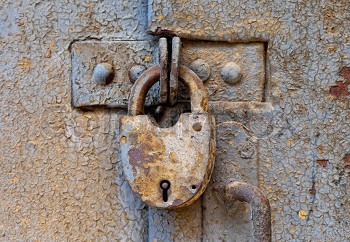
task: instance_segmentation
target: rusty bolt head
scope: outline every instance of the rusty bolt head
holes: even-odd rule
[[[199,123],[198,122],[194,123],[192,127],[193,129],[194,130],[198,132],[201,131],[202,127],[203,126]]]
[[[141,65],[137,65],[132,67],[129,69],[129,78],[132,83],[134,83],[146,69],[146,67]]]
[[[234,84],[238,82],[240,80],[241,76],[241,69],[239,65],[234,62],[229,62],[225,64],[221,71],[221,76],[224,81],[229,84]]]
[[[107,63],[98,63],[94,69],[92,78],[95,82],[99,84],[106,84],[110,83],[113,79],[114,74],[112,65],[111,65]]]
[[[207,80],[209,78],[210,74],[210,68],[208,64],[202,59],[197,59],[190,64],[189,68],[198,75],[198,76],[203,82]]]

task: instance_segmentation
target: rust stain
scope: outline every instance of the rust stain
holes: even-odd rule
[[[307,213],[306,211],[302,210],[300,210],[298,214],[299,214],[299,217],[303,220],[305,220],[306,219],[308,214]]]
[[[313,195],[317,192],[316,191],[314,188],[311,188],[309,191],[310,194]]]
[[[146,163],[152,162],[153,156],[147,156],[143,150],[134,148],[129,150],[128,154],[130,161],[131,166],[132,164],[132,168],[135,174],[137,171],[136,167],[138,167],[144,170],[145,174],[148,175],[149,173],[149,167],[146,167],[145,164]]]
[[[322,155],[324,153],[324,149],[322,145],[319,145],[317,148],[318,152]]]
[[[343,159],[344,163],[349,164],[350,164],[350,154],[345,154],[344,158]]]
[[[209,181],[215,161],[215,122],[208,113],[208,103],[206,91],[202,82],[190,69],[184,66],[180,66],[179,78],[190,91],[192,114],[182,114],[176,126],[162,129],[144,114],[144,105],[146,96],[150,87],[160,79],[160,65],[155,65],[144,72],[137,80],[131,90],[128,107],[128,116],[122,117],[120,125],[121,132],[127,132],[127,140],[122,139],[120,144],[125,145],[127,158],[122,156],[123,167],[127,166],[128,172],[130,164],[133,170],[132,181],[128,181],[133,192],[147,204],[154,207],[169,208],[187,206],[197,199],[204,191]],[[169,200],[165,200],[163,196],[164,191],[158,186],[162,180],[168,180],[172,186],[168,191]],[[193,143],[195,136],[203,141]],[[196,122],[202,125],[195,125],[195,131],[191,129]]]
[[[160,128],[152,123],[146,115],[136,116],[126,116],[122,118],[121,130],[127,127],[128,131],[128,135],[122,135],[121,140],[125,141],[120,143],[127,146],[126,156],[129,157],[123,166],[133,170],[133,180],[130,184],[133,191],[136,196],[147,204],[151,206],[166,208],[182,207],[190,204],[200,196],[208,183],[215,158],[215,148],[211,130],[205,130],[208,124],[213,128],[209,120],[210,116],[206,114],[184,114],[177,123],[182,130],[177,133],[178,127],[166,128]],[[163,201],[163,191],[159,185],[162,180],[167,180],[172,184],[168,192],[169,202]],[[203,144],[198,144],[190,149],[188,147],[193,143],[192,136],[195,134],[204,138]],[[192,131],[192,127],[195,122],[202,122],[202,128],[200,132]],[[181,139],[175,138],[179,133],[183,134]],[[186,152],[182,151],[183,147],[187,147]],[[205,145],[206,142],[210,144]],[[208,153],[211,155],[204,155]]]
[[[161,139],[160,139],[151,133],[146,133],[138,136],[136,141],[137,145],[135,146],[138,148],[133,148],[128,151],[129,160],[133,170],[136,174],[138,167],[144,170],[146,176],[150,173],[149,163],[154,163],[155,160],[162,160],[164,152],[164,145]],[[134,135],[134,139],[135,137],[137,135]]]
[[[317,160],[317,163],[324,168],[326,168],[326,166],[328,162],[329,161],[324,159],[322,160]]]
[[[287,140],[287,145],[290,146],[293,144],[293,140],[289,139],[291,140]]]
[[[151,62],[152,58],[150,55],[146,55],[144,59],[145,62]]]
[[[160,76],[160,65],[155,65],[144,72],[137,80],[132,88],[129,99],[128,110],[128,115],[131,116],[137,115],[144,114],[144,105],[147,93],[153,84],[159,80]],[[191,71],[188,67],[181,65],[179,71],[179,75],[180,79],[189,90],[190,88],[191,104],[191,109],[196,108],[192,112],[202,113],[204,112],[208,112],[208,103],[207,94],[204,86],[202,82],[196,74]]]
[[[343,67],[340,72],[340,75],[346,80],[345,82],[339,81],[336,82],[336,85],[331,87],[329,93],[337,98],[345,97],[349,95],[349,93],[347,89],[350,84],[350,67]]]
[[[31,60],[27,58],[21,58],[23,59],[19,60],[18,64],[19,68],[20,68],[24,71],[28,71],[32,64]]]
[[[172,205],[170,206],[175,206],[175,207],[180,205],[184,202],[180,199],[175,199]]]

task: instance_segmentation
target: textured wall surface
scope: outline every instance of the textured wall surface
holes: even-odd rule
[[[272,208],[273,240],[332,241],[350,240],[349,222],[350,218],[349,184],[350,168],[350,109],[349,96],[350,74],[350,6],[348,1],[250,1],[214,1],[186,0],[184,1],[152,1],[152,10],[149,17],[149,27],[154,31],[158,27],[176,32],[180,37],[194,39],[226,41],[233,42],[266,41],[268,45],[266,57],[268,66],[264,101],[272,105],[274,110],[271,115],[260,115],[256,118],[256,108],[246,104],[246,112],[240,113],[239,105],[223,104],[213,110],[216,114],[217,124],[221,124],[221,116],[231,116],[232,120],[244,124],[258,140],[258,184],[270,200]],[[204,220],[204,239],[209,241],[218,240],[235,240],[221,223],[225,218],[215,213]],[[218,228],[207,231],[214,222]],[[215,172],[220,172],[215,168],[213,180],[215,184]],[[210,187],[207,194],[210,199]]]
[[[95,110],[90,113],[71,108],[71,63],[70,44],[75,41],[89,39],[147,39],[145,28],[146,24],[146,1],[61,1],[1,1],[0,37],[1,45],[0,56],[1,60],[0,83],[0,200],[0,239],[9,240],[38,240],[42,241],[102,239],[132,241],[140,241],[147,236],[146,221],[147,208],[135,199],[123,177],[118,165],[118,121],[124,110]]]
[[[254,1],[250,0],[230,1],[185,0],[181,1],[121,0],[92,1],[78,0],[73,2],[64,0],[44,1],[18,1],[2,0],[0,8],[0,209],[0,240],[64,240],[107,240],[130,241],[157,240],[208,241],[219,240],[232,241],[241,239],[232,236],[240,233],[245,238],[249,238],[249,205],[237,215],[228,215],[211,192],[221,171],[233,170],[234,157],[226,163],[232,167],[225,170],[225,152],[231,150],[227,141],[221,139],[222,149],[212,183],[203,198],[190,207],[172,212],[149,209],[132,195],[120,168],[118,145],[118,123],[125,110],[97,108],[90,111],[84,111],[71,107],[71,46],[75,41],[92,40],[153,40],[146,32],[147,22],[153,31],[158,27],[175,31],[182,38],[236,42],[260,41],[267,43],[265,92],[263,102],[216,102],[211,104],[211,109],[222,132],[229,138],[228,127],[235,130],[244,125],[253,141],[257,175],[250,182],[259,186],[272,203],[273,240],[324,241],[345,241],[350,239],[350,190],[349,186],[350,166],[350,6],[347,0],[329,1]],[[249,179],[242,174],[231,174],[238,179]],[[239,222],[244,217],[244,225]]]

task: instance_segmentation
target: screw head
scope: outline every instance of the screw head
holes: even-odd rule
[[[194,61],[189,65],[189,67],[190,69],[197,74],[200,79],[204,82],[205,81],[209,78],[210,74],[210,68],[208,64],[202,59],[198,59]]]
[[[113,71],[113,66],[108,63],[98,63],[94,69],[92,77],[95,82],[99,84],[109,84],[113,79],[114,74]]]
[[[239,65],[234,62],[229,62],[225,64],[221,71],[221,76],[223,80],[229,84],[234,84],[238,82],[241,78],[241,69]]]
[[[132,83],[134,83],[146,69],[146,67],[141,65],[136,65],[132,67],[129,70],[129,78]]]

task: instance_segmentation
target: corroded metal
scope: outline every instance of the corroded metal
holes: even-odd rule
[[[267,242],[271,242],[271,216],[270,205],[269,201],[261,191],[256,187],[252,185],[242,182],[231,182],[226,185],[225,190],[225,195],[228,200],[237,200],[250,203],[252,212],[253,228],[253,233],[254,241]]]
[[[135,82],[146,69],[146,67],[142,65],[134,65],[136,66],[133,66],[129,69],[128,74],[129,76],[129,80],[133,83]]]
[[[240,80],[241,76],[241,69],[239,65],[237,63],[233,62],[227,62],[223,67],[221,71],[221,76],[224,81],[230,84],[234,84],[238,82]]]
[[[158,42],[150,41],[78,41],[71,44],[72,58],[72,102],[75,107],[84,107],[99,106],[117,108],[127,108],[128,98],[132,85],[143,68],[139,68],[143,66],[147,69],[160,62],[159,57]],[[185,40],[181,40],[181,51],[179,61],[182,65],[189,66],[202,80],[207,79],[204,83],[208,96],[208,101],[260,101],[263,96],[265,74],[264,53],[264,47],[263,43],[233,43]],[[107,85],[97,85],[92,77],[94,68],[97,64],[107,62],[112,65],[114,72],[114,78],[112,82]],[[221,79],[221,66],[230,61],[236,62],[241,68],[242,76],[239,82],[235,85],[228,84]],[[146,101],[146,106],[160,104],[159,87],[159,82],[152,87],[147,96]],[[177,100],[180,102],[189,98],[187,94],[183,92],[181,83],[179,83],[179,88]],[[198,59],[202,59],[207,65],[203,67],[198,65],[195,69],[191,63]],[[133,68],[136,66],[141,66],[138,68]]]
[[[251,179],[264,185],[260,187],[270,199],[273,219],[273,241],[349,241],[350,204],[349,200],[350,168],[350,141],[350,87],[341,71],[350,67],[350,5],[348,0],[326,1],[211,1],[207,0],[169,1],[122,0],[118,1],[21,1],[5,0],[1,2],[0,17],[1,66],[0,83],[0,127],[1,211],[0,240],[53,241],[63,240],[74,241],[145,241],[228,241],[234,237],[238,241],[248,241],[251,233],[241,215],[249,218],[244,209],[236,216],[221,216],[225,212],[215,200],[197,201],[190,206],[170,211],[157,209],[155,213],[148,213],[144,204],[134,197],[119,167],[116,121],[125,114],[125,110],[97,108],[92,112],[82,112],[73,107],[92,105],[126,108],[132,85],[127,76],[129,66],[145,64],[146,68],[158,63],[157,44],[146,33],[146,28],[162,27],[160,34],[170,34],[169,28],[199,44],[197,38],[228,41],[234,46],[239,42],[267,41],[265,102],[259,103],[261,99],[251,96],[259,87],[252,85],[238,96],[224,95],[225,83],[216,82],[211,75],[205,83],[211,108],[218,124],[229,119],[244,124],[258,137],[257,154],[259,176]],[[108,85],[96,85],[91,78],[94,67],[100,62],[111,62],[115,71],[115,79]],[[232,89],[261,79],[251,76],[260,59],[247,66],[244,55],[237,63],[234,51],[231,59],[242,67],[242,79]],[[227,133],[225,145],[217,148],[217,155],[231,153],[232,160],[222,164],[221,169],[215,176],[219,177],[226,168],[234,166],[237,158],[243,165],[243,160],[236,151],[232,155],[229,142],[234,138]],[[251,107],[268,105],[274,109],[270,119],[252,111]],[[223,63],[221,53],[204,54],[200,58],[210,56],[211,61]],[[193,55],[182,47],[182,64]],[[158,102],[158,86],[154,93],[154,105]],[[326,166],[318,164],[318,160],[328,160]],[[97,50],[97,42],[107,47]],[[219,78],[220,69],[212,71]],[[220,163],[216,159],[215,172]]]
[[[202,59],[195,59],[189,66],[189,68],[193,71],[199,76],[202,81],[206,81],[209,78],[210,74],[210,66]]]
[[[160,38],[159,41],[159,60],[160,70],[160,74],[159,83],[160,81],[159,90],[160,102],[163,103],[167,103],[168,97],[168,52],[167,39],[165,38]]]
[[[174,105],[176,103],[178,95],[178,81],[179,63],[179,59],[180,51],[181,41],[179,37],[173,37],[172,40],[172,47],[171,64],[170,62],[171,68],[169,76],[169,101],[170,105]]]
[[[159,80],[160,74],[160,65],[155,65],[144,72],[135,83],[131,91],[130,96],[128,107],[128,115],[139,115],[144,113],[144,105],[146,96],[149,89]],[[179,75],[180,79],[188,89],[190,93],[191,101],[191,109],[192,113],[199,113],[208,112],[208,101],[206,92],[202,82],[195,73],[188,68],[184,66],[180,66],[180,70]]]
[[[99,63],[94,69],[92,77],[95,82],[99,84],[109,84],[113,79],[113,67],[108,63]]]
[[[215,157],[215,120],[208,114],[208,102],[204,87],[200,79],[188,67],[180,66],[179,78],[189,88],[191,97],[191,113],[183,113],[178,121],[174,126],[167,128],[160,128],[153,119],[143,114],[146,94],[152,85],[159,79],[160,67],[156,65],[143,73],[134,85],[130,96],[128,116],[122,117],[120,125],[120,135],[121,155],[123,168],[126,179],[136,196],[149,205],[158,208],[174,208],[186,206],[194,202],[204,191],[209,181],[213,169]]]
[[[72,70],[72,103],[74,107],[86,107],[99,106],[115,108],[127,108],[128,97],[134,81],[132,81],[138,73],[142,72],[142,68],[132,68],[136,66],[144,66],[146,70],[158,62],[158,47],[156,43],[152,41],[131,41],[80,41],[74,42],[71,46]],[[107,85],[97,84],[102,82],[100,76],[97,80],[93,75],[94,68],[100,63],[109,63],[113,72],[113,80],[106,79],[111,82]],[[156,85],[149,92],[146,105],[159,104],[158,86]]]

